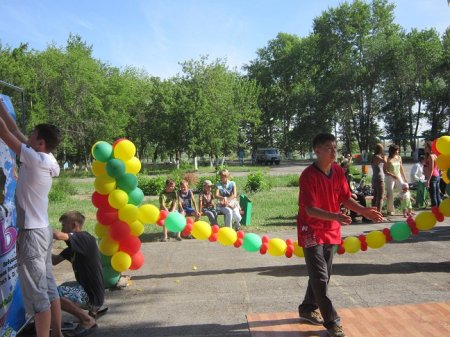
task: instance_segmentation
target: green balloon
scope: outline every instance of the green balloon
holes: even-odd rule
[[[259,235],[258,235],[254,233],[246,233],[243,239],[243,246],[242,244],[243,249],[249,252],[256,252],[260,250],[262,244],[262,240]]]
[[[108,160],[106,164],[106,171],[109,176],[116,179],[122,177],[125,173],[125,165],[123,161],[122,160],[113,158],[113,159]]]
[[[131,173],[127,173],[117,179],[117,187],[129,193],[133,191],[137,188],[138,184],[137,177]]]
[[[134,191],[129,192],[128,196],[129,198],[129,203],[133,204],[134,205],[139,206],[142,202],[144,198],[144,194],[142,190],[138,187],[133,190]]]
[[[109,160],[112,156],[113,152],[113,148],[112,145],[104,141],[98,141],[94,146],[92,152],[95,159],[101,162],[105,162]]]
[[[107,256],[100,253],[101,259],[101,263],[103,267],[108,266],[112,265],[111,264],[111,256]]]
[[[179,232],[183,230],[186,225],[186,220],[184,216],[178,212],[170,212],[164,222],[164,224],[167,229],[168,230],[172,232]]]
[[[392,225],[390,229],[390,233],[392,237],[395,241],[402,241],[408,239],[411,235],[412,233],[410,228],[406,222],[397,222]]]
[[[103,269],[103,277],[104,285],[105,289],[111,288],[115,286],[118,282],[120,278],[120,273],[116,271],[110,266],[104,266]]]

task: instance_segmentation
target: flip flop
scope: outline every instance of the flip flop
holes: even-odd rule
[[[105,314],[107,313],[105,312],[107,312],[109,308],[107,307],[102,307],[104,308],[100,308],[96,313],[94,313],[90,311],[89,312],[89,316],[90,316],[97,320],[99,318]]]
[[[91,327],[90,328],[86,328],[78,324],[76,327],[68,336],[75,337],[83,337],[89,335],[93,330],[97,328],[97,324],[95,324]]]

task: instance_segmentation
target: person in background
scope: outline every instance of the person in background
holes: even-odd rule
[[[402,191],[401,187],[402,183],[406,183],[408,182],[406,178],[402,163],[402,159],[399,153],[399,149],[400,149],[398,145],[393,144],[389,148],[387,163],[384,167],[385,167],[385,179],[387,202],[387,215],[394,215],[394,191],[396,187],[400,193]]]
[[[200,215],[197,210],[197,206],[194,197],[193,191],[189,188],[189,184],[187,180],[182,180],[180,183],[180,190],[178,191],[179,203],[179,211],[182,215],[187,216],[194,216],[195,220],[199,220],[198,219]]]
[[[215,198],[219,200],[218,203],[217,208],[220,213],[224,214],[225,220],[225,226],[231,227],[233,222],[233,227],[236,231],[240,229],[240,222],[242,218],[240,212],[240,208],[239,203],[237,200],[237,192],[236,185],[234,181],[229,180],[230,175],[228,170],[224,169],[219,172],[220,182],[216,184]]]
[[[412,187],[417,188],[419,182],[425,183],[426,179],[424,173],[424,166],[426,162],[426,159],[424,155],[420,155],[419,158],[418,162],[417,162],[412,166],[410,174],[410,180]]]
[[[409,190],[409,186],[407,183],[403,183],[402,186],[402,191],[400,194],[401,206],[403,214],[404,217],[407,218],[414,215],[411,199],[411,194]]]
[[[372,206],[376,207],[379,213],[382,210],[385,190],[385,167],[387,163],[386,158],[384,152],[384,148],[382,144],[377,144],[374,153],[372,157],[371,165],[372,169],[372,177],[373,197],[373,201]]]
[[[205,180],[203,184],[203,189],[201,193],[200,191],[199,198],[199,211],[201,215],[206,215],[208,218],[211,225],[217,224],[217,211],[215,207],[214,198],[213,194],[212,194],[211,190],[213,183],[209,180]]]
[[[440,173],[436,163],[437,156],[432,152],[432,142],[427,140],[425,148],[425,153],[426,161],[424,165],[424,173],[426,180],[426,186],[429,192],[431,201],[431,207],[439,206],[441,202],[440,189],[439,187],[440,183]]]
[[[61,306],[56,284],[52,271],[51,251],[52,247],[52,231],[48,218],[48,195],[52,185],[52,178],[59,175],[60,169],[56,160],[51,153],[57,147],[61,140],[60,130],[52,124],[42,124],[36,125],[28,138],[23,135],[8,112],[2,98],[0,96],[0,137],[5,143],[19,158],[21,163],[16,190],[16,198],[17,226],[19,230],[17,241],[17,258],[19,279],[26,312],[34,317],[36,333],[37,337],[49,336],[51,326],[51,335],[62,337],[61,326]]]
[[[78,318],[79,323],[75,328],[73,332],[73,336],[84,336],[88,334],[97,327],[96,318],[99,312],[103,313],[105,310],[99,310],[104,302],[104,290],[103,275],[100,255],[95,237],[82,229],[86,218],[79,211],[70,211],[63,214],[59,220],[62,226],[62,231],[53,230],[53,239],[65,241],[68,247],[63,250],[59,255],[52,254],[52,262],[54,266],[65,260],[71,262],[77,283],[72,286],[58,286],[58,290],[62,309]]]
[[[167,179],[165,183],[165,189],[160,193],[159,198],[160,210],[165,210],[169,212],[176,211],[179,204],[178,195],[175,189],[176,185],[174,179]],[[167,228],[163,225],[163,237],[162,241],[167,243],[168,239],[168,233]],[[180,232],[176,232],[176,240],[181,241],[181,236]]]
[[[298,242],[303,248],[309,278],[305,298],[298,308],[300,318],[316,325],[323,325],[331,337],[346,337],[341,325],[339,316],[334,307],[328,292],[328,286],[331,276],[333,258],[337,245],[341,244],[341,226],[351,224],[351,218],[340,212],[341,203],[347,208],[356,212],[368,219],[378,222],[382,220],[382,214],[374,208],[363,207],[351,198],[350,189],[343,170],[336,162],[336,139],[334,135],[327,133],[321,133],[314,137],[312,145],[317,158],[315,162],[306,168],[302,173],[299,179],[299,192],[297,224]]]

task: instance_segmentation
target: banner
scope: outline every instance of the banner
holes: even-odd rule
[[[6,145],[0,138],[0,336],[10,337],[14,337],[20,329],[25,323],[25,313],[18,278],[16,254],[16,242],[18,230],[16,226],[16,214],[14,198],[17,178],[16,155]],[[9,96],[1,95],[8,111],[15,121],[16,118],[15,112]]]

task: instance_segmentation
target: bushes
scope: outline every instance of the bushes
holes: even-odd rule
[[[257,172],[248,174],[247,182],[244,187],[244,188],[246,192],[257,192],[266,190],[270,189],[270,185],[266,180],[266,176],[265,178],[264,174],[260,171]]]
[[[64,201],[69,197],[69,196],[77,194],[77,190],[74,184],[70,182],[69,178],[68,178],[64,176],[56,179],[54,180],[56,180],[52,185],[52,187],[49,194],[49,201],[53,202]]]
[[[160,192],[164,189],[165,185],[166,178],[162,177],[163,176],[151,177],[143,175],[139,175],[137,176],[138,180],[138,187],[143,191],[144,195],[159,195]]]

